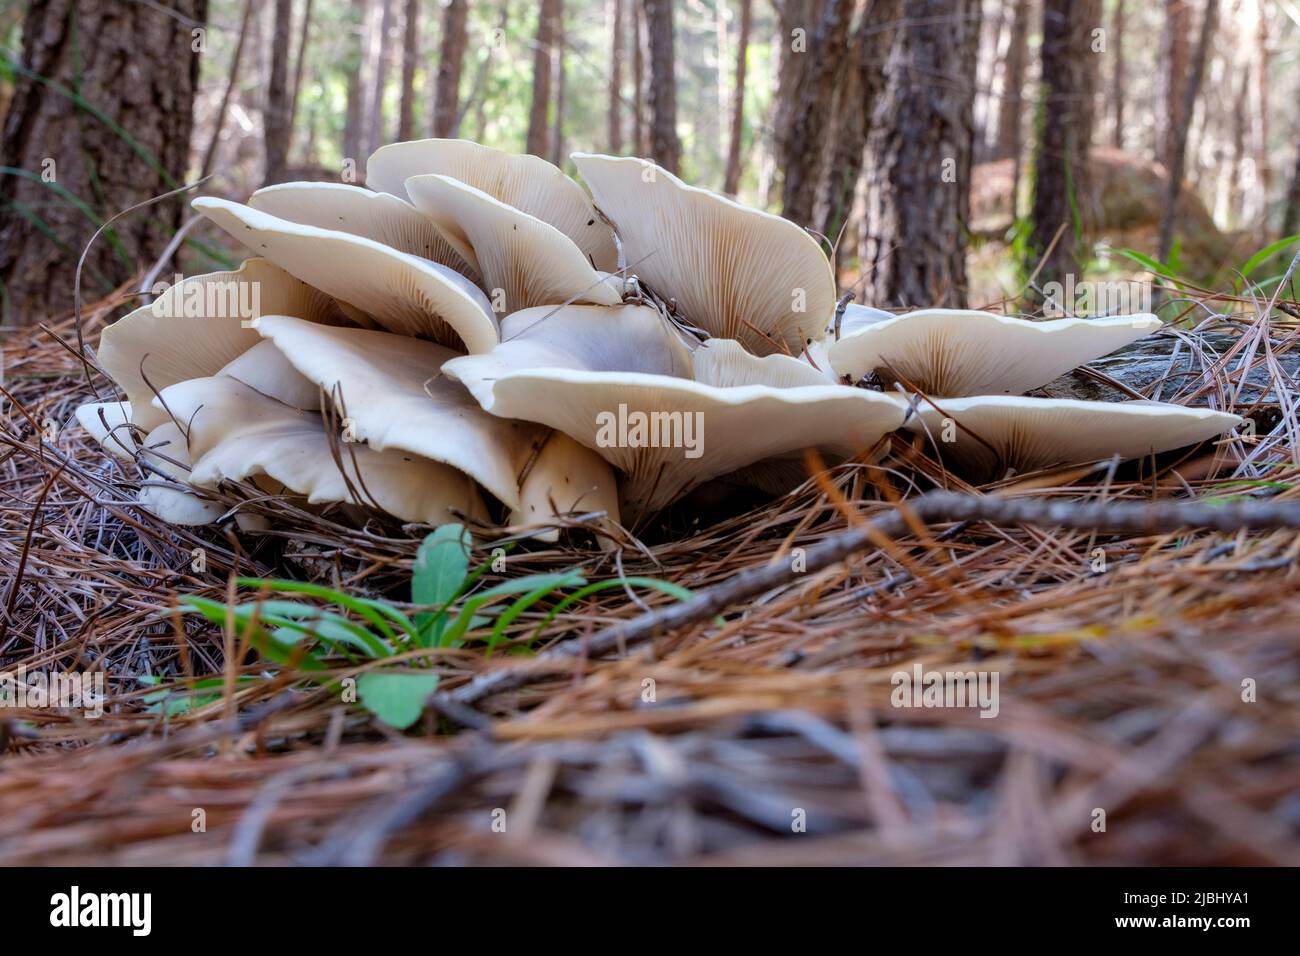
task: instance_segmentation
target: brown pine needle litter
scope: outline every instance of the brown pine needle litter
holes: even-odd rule
[[[100,452],[70,420],[91,392],[71,321],[4,333],[5,414],[0,463],[0,670],[106,671],[110,700],[98,720],[73,710],[0,708],[0,864],[1281,864],[1300,866],[1300,433],[1293,320],[1243,300],[1204,299],[1192,311],[1232,310],[1160,337],[1172,346],[1164,375],[1122,382],[1146,397],[1233,410],[1255,421],[1255,436],[1152,462],[1055,470],[971,488],[936,464],[924,443],[896,437],[890,459],[821,471],[793,494],[741,515],[607,555],[565,544],[511,551],[508,575],[578,568],[590,579],[646,574],[692,589],[693,602],[605,589],[544,623],[545,611],[525,612],[507,634],[521,644],[543,625],[532,657],[464,648],[424,651],[443,681],[420,725],[399,735],[333,693],[240,650],[240,638],[175,610],[179,593],[225,601],[232,575],[293,577],[402,601],[421,532],[376,523],[361,530],[232,488],[229,505],[276,514],[276,533],[262,537],[166,526],[131,504],[141,474]],[[978,707],[895,707],[895,675],[920,671],[997,674],[997,716],[985,720]],[[150,705],[159,689],[224,676],[220,697],[178,714]],[[1048,388],[1116,389],[1110,359]],[[92,346],[117,303],[110,300],[84,310],[86,342]],[[483,561],[496,543],[487,529],[475,529]]]

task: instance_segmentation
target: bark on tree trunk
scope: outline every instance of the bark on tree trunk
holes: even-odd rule
[[[1030,9],[1030,0],[1012,0],[1015,4],[1004,67],[1002,97],[998,109],[995,159],[1016,158],[1020,156],[1022,144],[1022,97],[1027,62]]]
[[[610,84],[607,119],[607,129],[608,147],[611,155],[619,155],[622,151],[622,100],[621,96],[623,45],[623,0],[610,0],[611,37],[610,48]]]
[[[1296,234],[1297,228],[1300,228],[1300,148],[1298,148],[1295,164],[1284,205],[1282,228],[1282,236],[1287,237]]]
[[[365,93],[363,71],[365,56],[369,0],[352,0],[347,30],[351,33],[346,66],[347,87],[346,110],[342,149],[344,162],[354,162],[359,170],[362,166],[362,147]]]
[[[293,131],[296,127],[297,111],[303,79],[306,56],[309,48],[310,30],[312,16],[313,0],[306,0],[303,18],[300,29],[300,34],[289,113],[290,143],[292,144]]]
[[[459,109],[459,89],[463,63],[463,54],[467,41],[467,28],[468,6],[467,0],[450,0],[444,9],[437,83],[432,121],[432,135],[438,139],[453,136],[458,125]]]
[[[647,145],[648,139],[645,117],[644,98],[645,76],[645,43],[644,12],[638,0],[631,0],[632,27],[634,116],[633,129],[634,151],[637,156],[644,157],[648,151]]]
[[[744,119],[744,100],[748,46],[752,22],[752,0],[740,0],[740,21],[738,42],[736,54],[735,77],[728,154],[724,178],[724,192],[734,196],[738,190],[741,171],[741,156]]]
[[[415,71],[420,52],[419,35],[419,22],[420,0],[406,0],[404,11],[403,53],[399,108],[399,117],[397,139],[406,142],[414,137],[414,121]]]
[[[897,26],[903,15],[903,0],[871,0],[853,37],[835,114],[837,127],[828,173],[824,182],[819,231],[834,244],[837,260],[842,254],[841,239],[851,214],[857,185],[860,180],[868,133],[883,117],[875,116],[886,88],[886,68],[898,31]]]
[[[643,0],[649,41],[651,74],[649,87],[650,143],[651,158],[659,165],[675,175],[680,167],[680,142],[676,129],[676,89],[675,76],[673,14],[670,0]]]
[[[224,92],[213,121],[213,131],[201,165],[200,178],[205,178],[211,171],[220,144],[221,136],[230,101],[236,85],[240,66],[248,37],[256,0],[245,0],[241,21]]]
[[[1039,286],[1079,272],[1076,241],[1082,230],[1080,217],[1090,202],[1090,187],[1086,177],[1089,145],[1093,121],[1092,103],[1096,80],[1096,56],[1092,51],[1092,33],[1100,14],[1098,0],[1044,0],[1041,55],[1042,87],[1037,111],[1031,234],[1025,271],[1031,272],[1041,264],[1038,277]]]
[[[270,76],[268,80],[264,121],[264,150],[265,154],[264,185],[282,182],[285,177],[291,129],[289,111],[288,67],[290,60],[292,25],[292,0],[275,0]]]
[[[880,115],[890,119],[869,133],[862,257],[867,302],[875,305],[964,306],[966,301],[965,238],[969,216],[970,172],[974,138],[972,109],[980,14],[979,0],[910,0],[890,69],[890,80]]]
[[[810,225],[824,156],[824,143],[831,114],[838,69],[845,59],[853,6],[852,0],[827,0],[811,40],[809,63],[801,72],[800,83],[795,94],[795,110],[784,164],[782,216],[804,226]]]
[[[1168,170],[1166,202],[1161,217],[1159,245],[1159,259],[1166,263],[1172,248],[1176,209],[1183,176],[1188,135],[1196,99],[1203,79],[1208,52],[1217,23],[1218,0],[1207,0],[1190,74],[1187,80],[1181,112],[1181,123],[1174,133]]]
[[[539,9],[539,17],[535,40],[532,96],[525,151],[545,159],[549,152],[549,114],[553,60],[552,51],[559,0],[542,0]]]
[[[1125,0],[1116,0],[1109,48],[1112,52],[1114,59],[1113,81],[1111,97],[1114,113],[1112,142],[1115,149],[1124,149],[1125,64],[1123,44],[1124,30]]]
[[[562,167],[564,154],[564,136],[563,129],[566,89],[564,48],[566,40],[564,21],[564,9],[563,0],[556,0],[555,23],[555,38],[553,46],[553,75],[556,87],[555,110],[551,140],[551,163],[558,167]]]
[[[777,87],[771,125],[771,144],[774,167],[766,201],[771,204],[779,191],[783,194],[783,178],[795,148],[793,129],[804,83],[804,74],[812,68],[817,51],[810,52],[809,45],[820,17],[825,0],[784,0],[778,6],[778,28],[776,40],[779,51],[777,62]]]
[[[377,37],[373,88],[367,148],[367,152],[373,152],[384,144],[385,131],[384,118],[384,97],[390,60],[388,38],[392,27],[394,0],[380,0],[382,12]]]
[[[99,223],[120,211],[183,183],[187,174],[194,96],[200,69],[194,31],[206,29],[207,0],[173,0],[170,12],[141,4],[85,4],[70,0],[29,0],[22,34],[23,48],[0,148],[0,165],[23,172],[0,176],[0,309],[6,322],[24,323],[71,311],[77,258]],[[92,295],[113,288],[143,266],[152,266],[181,222],[185,199],[177,197],[125,216],[92,248],[83,271],[83,287]],[[59,196],[64,190],[91,207],[89,215]],[[99,112],[93,113],[75,104],[74,90]],[[119,126],[135,143],[129,144],[109,123]]]
[[[1182,126],[1182,111],[1189,59],[1188,29],[1190,0],[1165,0],[1165,15],[1157,58],[1156,94],[1157,102],[1155,153],[1157,159],[1168,168],[1175,130]]]

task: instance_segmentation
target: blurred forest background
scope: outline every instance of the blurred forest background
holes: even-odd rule
[[[1057,278],[1168,271],[1201,283],[1228,281],[1252,254],[1297,231],[1300,179],[1300,0],[363,0],[0,0],[0,110],[5,116],[0,174],[0,284],[6,325],[20,325],[70,311],[76,260],[93,233],[120,211],[212,173],[200,191],[242,199],[263,184],[298,178],[364,183],[365,157],[379,145],[404,138],[457,137],[542,156],[574,173],[567,154],[579,150],[650,156],[688,181],[786,216],[824,238],[844,288],[871,305],[990,305]],[[189,193],[122,216],[98,239],[85,264],[85,296],[136,290],[174,270],[209,271],[242,258],[188,211]]]

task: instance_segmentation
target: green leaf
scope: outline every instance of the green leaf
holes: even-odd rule
[[[585,579],[575,571],[558,573],[530,575],[502,583],[466,598],[455,620],[439,637],[438,646],[456,646],[454,642],[460,640],[470,627],[479,610],[513,594],[527,593],[540,590],[543,594],[560,588],[579,587],[585,584]]]
[[[560,612],[573,603],[594,593],[616,587],[631,586],[647,588],[660,591],[680,600],[689,600],[693,595],[690,590],[682,586],[651,578],[634,576],[625,578],[617,578],[590,584],[566,596],[560,600],[534,632],[534,640],[540,634],[541,630],[553,620]]]
[[[268,579],[241,577],[235,580],[239,586],[301,594],[330,602],[353,611],[380,629],[386,638],[393,640],[396,636],[387,621],[395,623],[412,637],[416,637],[416,627],[401,611],[386,602],[354,597],[338,590],[311,583],[282,579]]]
[[[416,620],[420,642],[425,646],[438,643],[447,622],[446,607],[460,593],[468,575],[472,537],[461,524],[448,524],[440,527],[426,537],[419,547],[414,564],[412,582],[412,603],[439,609],[434,613],[416,614]]]
[[[1253,270],[1278,252],[1290,245],[1300,240],[1300,233],[1277,240],[1260,250],[1248,259],[1241,268],[1242,275],[1248,277]]]
[[[357,685],[360,701],[373,714],[385,723],[396,729],[403,730],[411,726],[420,718],[427,700],[439,684],[439,675],[428,673],[413,673],[394,671],[374,671],[361,675]]]
[[[1115,252],[1143,266],[1149,271],[1173,281],[1174,277],[1170,267],[1149,256],[1132,249],[1116,249]]]

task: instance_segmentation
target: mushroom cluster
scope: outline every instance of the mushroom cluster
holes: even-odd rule
[[[201,525],[227,516],[211,491],[234,481],[307,508],[336,504],[361,519],[377,510],[405,522],[437,524],[458,518],[531,525],[553,540],[557,518],[579,512],[631,525],[711,480],[723,478],[779,494],[801,479],[800,456],[809,447],[832,459],[883,455],[889,434],[903,428],[929,433],[956,421],[951,463],[981,474],[1168,450],[1223,434],[1240,422],[1236,416],[1174,405],[1051,401],[1018,396],[1158,328],[1154,316],[1032,322],[980,313],[930,310],[897,317],[855,305],[837,313],[834,275],[819,243],[791,222],[692,186],[646,160],[582,154],[572,156],[592,195],[551,164],[456,139],[386,145],[369,158],[365,187],[295,182],[258,190],[246,204],[201,197],[192,206],[258,255],[236,270],[186,278],[103,332],[97,360],[125,396],[80,407],[76,417],[107,451],[143,468],[139,504],[170,523]]]

